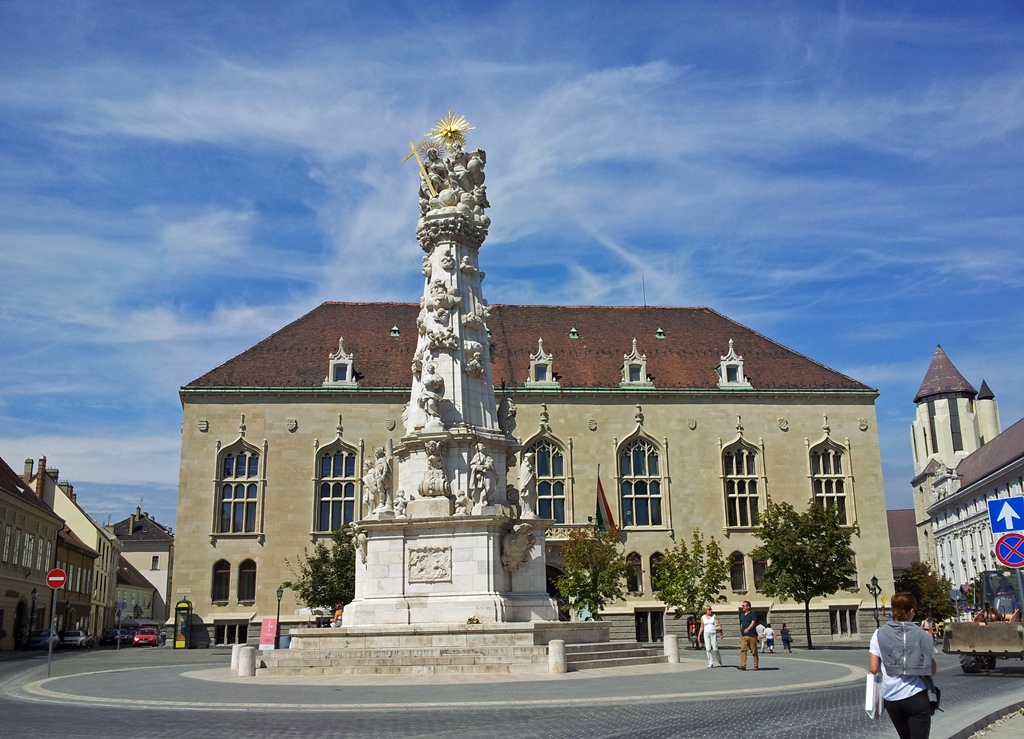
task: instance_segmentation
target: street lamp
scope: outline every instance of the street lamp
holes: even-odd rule
[[[871,579],[870,583],[867,587],[868,592],[874,597],[874,618],[876,622],[876,628],[880,628],[878,609],[878,597],[881,592],[881,589],[878,585],[878,578],[874,575]]]
[[[280,618],[281,602],[283,595],[283,586],[279,586],[276,592],[277,598],[277,616],[275,638],[275,649],[279,649],[280,631]]]
[[[31,592],[31,604],[29,626],[30,635],[34,627],[34,620],[36,609],[37,590],[34,586]]]

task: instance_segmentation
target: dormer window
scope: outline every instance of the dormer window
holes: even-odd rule
[[[718,387],[723,388],[752,388],[744,373],[743,362],[743,357],[735,353],[733,340],[729,339],[727,355],[720,357],[718,368]]]
[[[355,379],[353,362],[354,356],[346,352],[343,345],[343,337],[340,337],[337,351],[329,356],[329,373],[323,384],[333,386],[353,387],[357,385]]]
[[[624,355],[624,361],[622,369],[622,379],[619,386],[652,385],[646,370],[646,366],[647,358],[645,354],[640,354],[637,345],[637,341],[634,337],[632,341],[632,350],[630,354]]]
[[[558,383],[554,380],[553,363],[553,356],[545,352],[543,345],[543,340],[541,337],[538,341],[538,348],[536,353],[529,356],[530,364],[527,384],[534,386],[543,386],[558,387]]]

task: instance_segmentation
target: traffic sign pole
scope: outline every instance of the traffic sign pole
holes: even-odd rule
[[[53,647],[53,642],[55,631],[55,622],[57,598],[57,590],[63,588],[67,581],[67,574],[62,568],[54,568],[49,571],[46,578],[46,583],[50,587],[52,592],[51,613],[51,621],[49,633],[48,644],[47,677],[50,677]]]

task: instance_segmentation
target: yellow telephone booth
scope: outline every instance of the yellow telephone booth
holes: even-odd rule
[[[175,605],[174,634],[174,643],[173,645],[175,649],[186,649],[190,648],[191,642],[191,623],[193,607],[191,602],[187,599],[182,599]]]

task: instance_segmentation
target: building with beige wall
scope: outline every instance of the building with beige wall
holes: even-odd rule
[[[123,520],[106,527],[121,542],[123,558],[150,583],[155,592],[150,614],[146,618],[166,622],[170,617],[171,589],[173,581],[174,551],[174,536],[169,527],[160,524],[148,513],[137,507],[135,512]],[[124,567],[118,576],[123,579]]]
[[[48,627],[52,593],[46,584],[46,574],[54,565],[58,534],[64,521],[45,505],[4,460],[0,457],[0,650],[8,651],[25,646],[30,631]]]
[[[78,502],[73,486],[66,481],[59,481],[59,469],[46,467],[46,458],[42,457],[36,466],[31,459],[25,460],[23,480],[43,502],[65,521],[68,526],[83,543],[97,554],[94,560],[94,573],[91,579],[89,628],[97,632],[112,626],[118,561],[122,546],[117,538],[89,516]]]
[[[787,619],[796,635],[803,629],[802,604],[776,602],[758,592],[761,564],[751,561],[758,516],[769,499],[803,508],[813,499],[840,510],[852,528],[858,576],[849,589],[812,602],[812,631],[839,640],[857,636],[868,626],[873,601],[863,585],[877,575],[884,592],[892,592],[892,574],[873,390],[707,308],[642,308],[491,305],[487,321],[494,386],[504,425],[537,460],[539,513],[557,520],[549,539],[549,576],[557,577],[559,529],[586,523],[595,513],[598,472],[634,567],[630,594],[603,614],[613,625],[613,638],[658,639],[666,631],[682,631],[650,588],[651,561],[696,529],[716,538],[735,566],[720,613],[736,609],[745,598],[777,623]],[[389,438],[401,449],[405,406],[410,397],[410,363],[417,346],[419,305],[326,303],[182,388],[183,418],[174,599],[189,598],[196,612],[194,644],[237,642],[257,633],[260,618],[275,615],[277,586],[295,576],[289,567],[314,542],[364,515],[362,471],[374,448]],[[297,623],[295,595],[287,591],[281,606],[283,621]]]

